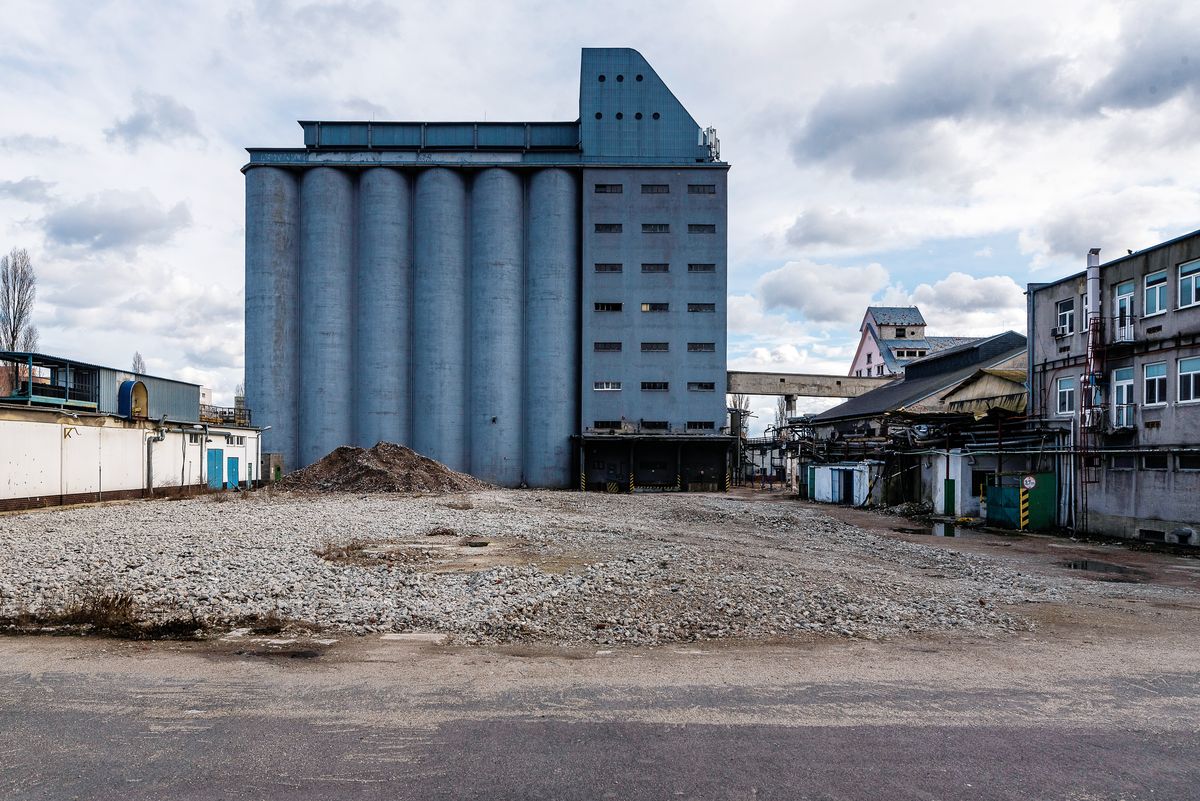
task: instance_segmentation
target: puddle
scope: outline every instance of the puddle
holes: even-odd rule
[[[234,652],[235,655],[244,656],[275,658],[306,659],[314,659],[320,657],[320,651],[313,649],[274,650],[270,649],[256,649],[254,650],[239,650]]]
[[[1063,568],[1097,574],[1095,578],[1110,581],[1139,582],[1144,575],[1142,571],[1107,562],[1096,560],[1084,559],[1080,560],[1071,560],[1060,563]]]
[[[933,522],[931,528],[894,528],[893,530],[899,533],[928,536],[951,537],[960,536],[953,523],[939,522]]]

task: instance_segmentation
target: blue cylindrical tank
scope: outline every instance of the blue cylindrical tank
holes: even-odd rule
[[[301,308],[300,349],[301,381],[299,425],[300,465],[312,464],[337,447],[351,443],[353,436],[353,348],[355,189],[351,175],[336,168],[320,167],[306,171],[301,182],[300,203],[301,233],[300,262],[300,290]]]
[[[471,438],[469,446],[471,474],[501,486],[518,486],[522,479],[522,381],[524,292],[523,287],[523,187],[521,178],[510,170],[495,168],[482,171],[474,180],[471,191],[471,212],[470,401],[468,408]]]
[[[461,172],[439,167],[420,172],[415,182],[414,241],[412,396],[412,448],[459,471],[468,471],[466,400],[468,375],[467,364],[468,265],[467,260],[467,191]]]
[[[526,481],[532,486],[563,487],[571,483],[571,436],[577,432],[580,346],[578,336],[579,294],[579,234],[578,189],[575,175],[565,170],[553,168],[539,171],[531,177],[528,194],[528,245],[526,287],[525,441],[524,464]]]
[[[271,426],[262,436],[262,451],[282,454],[285,470],[299,468],[297,399],[299,395],[299,186],[294,173],[275,167],[256,167],[246,171],[245,296],[245,375],[246,403],[257,426]]]
[[[369,447],[381,441],[408,444],[410,403],[408,373],[410,354],[409,334],[412,268],[411,251],[411,196],[407,176],[392,168],[372,168],[363,172],[359,180],[356,362],[354,367],[356,412],[355,417],[355,441],[359,446]]]

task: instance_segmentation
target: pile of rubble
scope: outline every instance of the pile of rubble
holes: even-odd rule
[[[377,492],[414,492],[437,493],[457,492],[486,489],[489,485],[471,476],[454,471],[438,461],[425,457],[404,446],[388,442],[381,442],[368,449],[350,446],[339,447],[318,462],[288,475],[277,484],[278,488],[291,491],[372,493]]]

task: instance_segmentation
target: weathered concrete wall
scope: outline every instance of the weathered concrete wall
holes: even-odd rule
[[[727,376],[727,392],[754,395],[794,395],[802,397],[823,397],[846,398],[857,397],[896,379],[890,376],[866,378],[807,374],[793,374],[758,372],[728,371]]]
[[[1200,400],[1180,399],[1179,360],[1200,356],[1200,304],[1190,304],[1180,295],[1180,267],[1200,258],[1200,234],[1193,234],[1100,266],[1100,317],[1103,325],[1102,370],[1097,395],[1106,415],[1103,430],[1093,434],[1090,450],[1100,457],[1101,483],[1088,488],[1088,526],[1092,532],[1135,537],[1140,529],[1164,530],[1200,520],[1196,498],[1200,474],[1181,467],[1176,454],[1200,445]],[[1055,283],[1030,286],[1030,414],[1074,433],[1078,443],[1086,366],[1087,320],[1084,313],[1085,271]],[[1132,409],[1125,412],[1132,427],[1116,428],[1114,374],[1118,370],[1133,371]],[[1166,274],[1164,307],[1147,315],[1146,276],[1161,272]],[[1165,398],[1155,399],[1147,394],[1146,369],[1153,364],[1165,367]],[[1057,412],[1057,384],[1063,377],[1075,381],[1074,412]],[[1057,303],[1070,299],[1074,301],[1073,333],[1054,335],[1058,324]],[[1131,284],[1133,292],[1125,321],[1118,316],[1117,298],[1121,287]],[[1166,469],[1145,469],[1143,456],[1166,453]]]
[[[238,459],[240,484],[259,479],[257,431],[246,429],[209,427],[207,443],[201,431],[168,428],[163,441],[148,442],[155,433],[151,423],[131,423],[114,417],[69,417],[52,411],[0,407],[0,502],[29,498],[94,495],[184,486],[204,486],[207,482],[207,451],[221,450],[223,468],[231,457]],[[146,476],[152,462],[154,479],[151,485]]]

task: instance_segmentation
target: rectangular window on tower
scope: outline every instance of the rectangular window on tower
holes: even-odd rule
[[[643,233],[656,234],[663,234],[671,232],[669,224],[663,223],[656,223],[654,224],[642,224],[641,228]]]
[[[620,263],[595,263],[594,270],[597,273],[621,273],[623,270],[623,265]]]
[[[1166,270],[1162,270],[1145,275],[1144,300],[1144,316],[1148,317],[1166,312],[1168,308],[1167,290],[1168,278]]]
[[[688,352],[715,352],[715,343],[711,342],[688,342]]]
[[[595,193],[602,194],[610,194],[623,193],[623,184],[597,183],[595,186]]]
[[[688,224],[688,233],[693,234],[716,234],[716,224]]]
[[[669,352],[669,342],[641,342],[641,352]]]
[[[695,195],[716,195],[716,188],[715,184],[688,184],[688,194]]]
[[[615,233],[621,233],[623,228],[622,223],[596,223],[594,229],[596,233],[610,234]]]
[[[1200,401],[1200,357],[1179,359],[1178,364],[1178,402],[1183,403],[1190,403]]]
[[[1073,414],[1075,410],[1075,379],[1071,377],[1058,378],[1057,385],[1057,414]]]
[[[641,270],[644,273],[665,273],[669,272],[669,263],[642,263]]]
[[[667,194],[670,192],[670,188],[669,184],[641,184],[641,194]]]
[[[1200,259],[1180,265],[1179,270],[1179,308],[1200,304]]]
[[[1144,365],[1144,387],[1143,404],[1149,406],[1164,405],[1167,401],[1167,366],[1165,362],[1159,362]]]
[[[689,263],[688,268],[688,273],[713,273],[716,271],[716,267],[715,263]]]
[[[694,312],[709,313],[716,312],[715,303],[688,303],[688,312]]]

